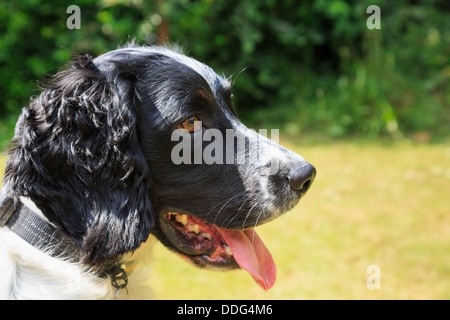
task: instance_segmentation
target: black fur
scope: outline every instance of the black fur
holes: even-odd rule
[[[137,131],[136,102],[138,98],[133,89],[135,79],[125,70],[118,72],[113,81],[109,81],[93,63],[90,57],[84,56],[71,64],[69,69],[56,75],[39,96],[31,100],[29,108],[24,108],[19,120],[5,175],[5,181],[14,195],[30,197],[48,218],[72,238],[85,254],[85,263],[94,264],[137,248],[148,236],[154,221],[148,165],[140,149]]]
[[[85,264],[96,265],[138,248],[151,232],[168,247],[176,250],[159,229],[158,214],[171,210],[189,213],[223,228],[246,229],[271,220],[294,206],[306,190],[293,190],[289,185],[291,168],[306,166],[306,161],[286,149],[266,141],[257,144],[258,149],[248,151],[246,165],[224,164],[211,164],[175,165],[171,159],[171,150],[178,143],[171,140],[171,133],[187,118],[195,114],[201,119],[205,128],[216,128],[225,134],[225,130],[230,128],[256,139],[258,135],[249,131],[238,120],[231,104],[231,91],[227,79],[220,77],[210,68],[188,57],[160,48],[133,47],[115,50],[93,60],[89,55],[78,58],[45,85],[40,95],[32,99],[28,108],[24,108],[18,122],[5,173],[5,189],[13,197],[25,196],[31,198],[46,217],[74,241],[83,253]],[[274,177],[262,177],[259,172],[267,167],[267,152],[275,151],[287,159]],[[263,160],[259,160],[259,150],[268,149]]]

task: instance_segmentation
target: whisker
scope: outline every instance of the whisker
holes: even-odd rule
[[[240,193],[237,194],[229,199],[228,200],[221,208],[217,213],[215,218],[214,219],[213,224],[216,224],[216,220],[223,209],[231,200],[240,195],[242,194]]]
[[[237,214],[234,215],[228,222],[227,227],[229,226],[234,219],[235,218],[240,214],[240,211],[245,203],[250,200],[248,199],[246,199],[241,205],[238,210]]]
[[[256,233],[256,231],[254,229],[257,227],[259,219],[260,219],[261,215],[263,215],[264,213],[264,218],[266,218],[266,212],[265,214],[266,209],[267,203],[264,203],[263,208],[259,214],[256,220],[253,230],[252,241],[253,246],[254,244],[254,237]]]
[[[205,217],[205,219],[207,219],[210,213],[217,207],[222,203],[226,201],[227,202],[231,200],[231,199],[238,195],[238,194],[232,197],[232,198],[223,200],[223,202],[220,202],[213,206],[210,211],[209,211]]]
[[[242,229],[245,229],[245,223],[248,217],[250,216],[251,212],[253,209],[258,203],[257,201],[252,207],[247,214],[245,219],[244,220],[242,225]]]
[[[235,83],[236,82],[238,77],[245,71],[252,66],[248,66],[241,69],[241,70],[232,74],[229,78],[229,79],[231,83],[231,87],[233,87]]]

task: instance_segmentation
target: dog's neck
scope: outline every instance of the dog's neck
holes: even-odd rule
[[[81,253],[73,241],[66,236],[52,223],[47,219],[43,213],[30,198],[24,197],[20,197],[20,204],[14,203],[13,199],[8,197],[4,198],[6,193],[2,192],[2,203],[6,203],[3,207],[14,207],[14,209],[7,209],[11,215],[6,218],[5,225],[17,235],[34,247],[55,258],[81,265]],[[118,260],[106,263],[99,267],[93,267],[85,266],[100,278],[110,278],[111,284],[116,290],[116,297],[121,289],[126,289],[128,282],[128,275],[134,268],[133,263]]]

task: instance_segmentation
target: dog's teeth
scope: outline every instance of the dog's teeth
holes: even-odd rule
[[[200,232],[199,225],[197,224],[188,224],[187,226],[188,230],[197,234]]]
[[[175,217],[176,221],[177,221],[182,224],[185,225],[187,224],[187,215],[183,214],[177,214]]]
[[[232,255],[232,252],[230,247],[226,245],[224,245],[225,250],[227,254]]]
[[[211,240],[212,240],[212,238],[210,234],[208,233],[203,232],[201,235],[206,239]]]

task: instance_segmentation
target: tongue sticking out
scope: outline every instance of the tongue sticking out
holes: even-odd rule
[[[238,230],[218,229],[230,248],[236,261],[242,268],[250,273],[254,279],[264,290],[268,290],[274,285],[276,278],[276,267],[269,251],[254,230],[251,229],[242,231],[243,230]]]

